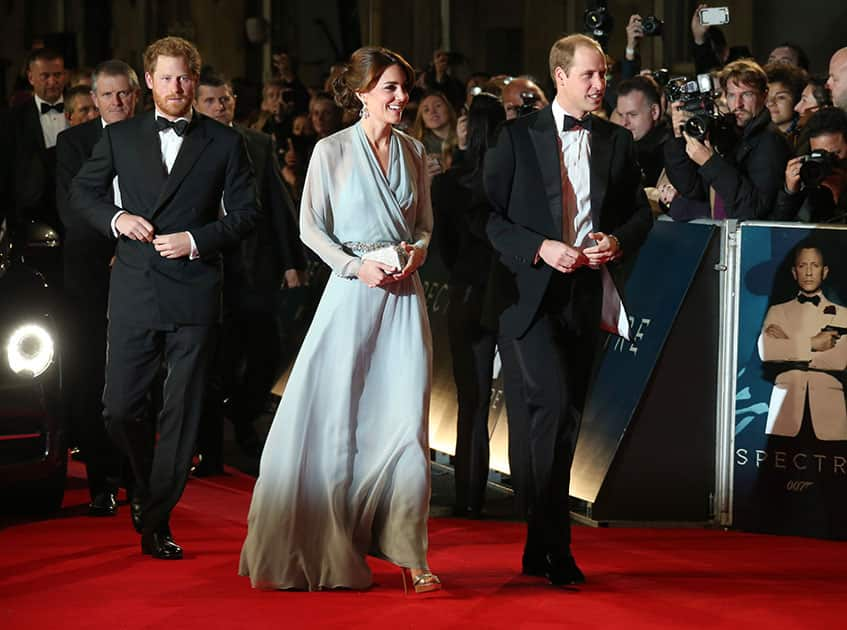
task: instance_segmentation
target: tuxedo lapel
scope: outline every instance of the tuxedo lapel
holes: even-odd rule
[[[43,151],[47,149],[44,138],[44,133],[41,126],[40,119],[40,115],[34,97],[25,110],[23,118],[24,124],[26,128],[26,134],[35,140],[39,149]]]
[[[601,119],[594,117],[590,139],[591,158],[590,167],[590,179],[591,213],[594,229],[599,231],[600,221],[600,213],[607,191],[612,153],[611,128]]]
[[[544,188],[548,203],[548,208],[557,237],[561,239],[562,231],[562,214],[563,210],[562,197],[562,177],[559,158],[560,152],[557,133],[552,112],[552,108],[548,106],[541,110],[529,130],[544,184]]]
[[[155,215],[176,191],[181,183],[189,173],[203,151],[212,140],[206,133],[205,126],[199,118],[200,115],[195,112],[192,121],[186,130],[182,144],[170,174],[161,193],[154,209]]]
[[[167,177],[162,157],[159,135],[155,125],[155,116],[154,112],[143,113],[144,119],[140,124],[140,132],[138,141],[137,154],[139,162],[136,174],[141,181],[141,189],[146,191],[144,196],[152,194],[154,199],[159,199]],[[154,211],[158,203],[153,206]]]

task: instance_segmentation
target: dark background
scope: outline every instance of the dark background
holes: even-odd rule
[[[196,42],[206,62],[232,77],[256,84],[269,75],[271,48],[286,48],[299,59],[301,79],[309,86],[321,84],[330,64],[365,43],[381,44],[400,52],[419,68],[426,66],[434,49],[443,47],[463,54],[464,61],[454,69],[459,78],[473,70],[513,74],[530,73],[546,81],[549,46],[564,33],[582,31],[583,10],[595,0],[186,0],[179,2],[159,0],[0,0],[0,107],[4,106],[16,75],[33,41],[42,40],[66,51],[70,67],[81,64],[91,66],[109,57],[120,57],[140,69],[142,51],[149,42],[167,34],[182,35]],[[729,6],[732,21],[725,29],[730,44],[747,44],[761,62],[776,43],[793,39],[808,51],[814,72],[825,73],[831,52],[847,44],[842,26],[847,22],[847,4],[822,0],[729,0],[713,4]],[[616,23],[607,48],[614,57],[622,58],[625,45],[625,26],[631,13],[654,14],[665,20],[665,36],[645,39],[641,49],[645,67],[668,67],[677,73],[690,72],[690,20],[696,0],[662,0],[612,1],[607,3]],[[247,40],[245,25],[249,18],[264,19],[264,39],[255,43]]]

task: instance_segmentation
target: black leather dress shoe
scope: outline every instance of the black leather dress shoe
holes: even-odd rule
[[[130,502],[130,511],[132,523],[134,528],[137,533],[142,533],[143,525],[143,502],[141,499],[133,498]]]
[[[586,580],[584,575],[575,562],[573,556],[567,555],[547,554],[547,570],[546,577],[550,580],[551,584],[559,586],[574,585],[584,584]]]
[[[115,516],[118,510],[117,505],[116,493],[111,491],[105,491],[96,495],[88,507],[88,515],[95,517]]]
[[[576,585],[585,583],[585,576],[576,564],[574,558],[570,555],[548,553],[544,555],[530,555],[524,554],[522,564],[522,574],[524,575],[547,578],[553,585]]]
[[[142,553],[146,554],[158,559],[171,560],[182,559],[183,555],[183,550],[173,539],[169,531],[155,532],[142,534],[141,545]]]

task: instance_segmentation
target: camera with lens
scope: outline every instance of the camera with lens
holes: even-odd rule
[[[522,100],[522,104],[517,109],[517,116],[521,117],[535,111],[537,102],[539,101],[539,96],[534,92],[527,91],[521,92],[520,96]]]
[[[802,181],[806,187],[818,187],[833,171],[840,162],[836,154],[821,149],[811,151],[809,154],[802,156],[802,163],[799,174]]]
[[[650,75],[662,89],[667,85],[670,78],[670,74],[668,68],[661,68],[651,72]]]
[[[663,21],[653,15],[651,15],[642,19],[642,29],[644,37],[661,36],[663,32]]]
[[[733,116],[721,114],[715,101],[716,95],[711,76],[707,74],[699,74],[696,80],[691,80],[686,77],[676,77],[668,80],[665,86],[665,93],[669,102],[681,102],[683,110],[693,114],[681,127],[681,131],[701,141],[709,140],[711,144],[721,152],[725,152],[736,141]]]
[[[606,41],[613,28],[614,20],[612,16],[605,5],[605,2],[599,2],[597,7],[591,8],[585,10],[583,18],[586,31],[599,41]]]

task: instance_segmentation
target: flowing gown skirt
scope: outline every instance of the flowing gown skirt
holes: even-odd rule
[[[242,548],[239,573],[250,577],[253,587],[271,589],[368,588],[373,580],[364,556],[375,555],[405,567],[426,567],[427,538],[426,527],[430,494],[428,420],[431,371],[431,336],[421,283],[416,273],[385,288],[370,288],[358,280],[331,277],[295,363],[267,439],[249,512],[247,537]]]

